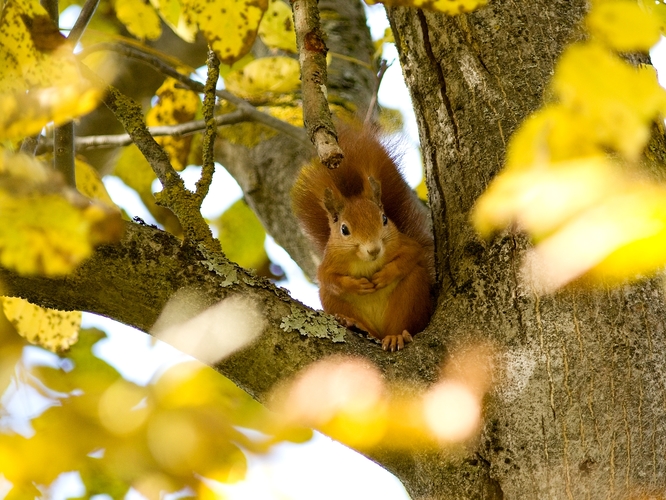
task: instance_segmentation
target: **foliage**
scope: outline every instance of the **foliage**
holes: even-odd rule
[[[596,1],[587,18],[590,39],[567,47],[557,64],[551,86],[553,99],[526,120],[512,138],[508,148],[505,169],[491,184],[476,206],[473,223],[486,236],[515,222],[538,243],[524,263],[523,272],[527,281],[541,291],[551,291],[577,278],[594,277],[622,279],[661,268],[666,262],[666,254],[661,250],[666,236],[666,189],[651,180],[648,168],[663,169],[663,165],[649,167],[653,160],[643,155],[653,130],[653,123],[666,114],[666,91],[659,86],[654,68],[644,65],[634,66],[623,53],[630,51],[646,51],[659,40],[662,25],[655,12],[643,10],[632,1]]]
[[[115,369],[93,354],[94,345],[106,337],[100,330],[84,330],[78,343],[67,353],[35,363],[27,352],[17,364],[12,380],[2,388],[4,404],[9,405],[25,391],[34,391],[42,397],[42,409],[23,417],[28,421],[21,425],[14,421],[14,427],[30,429],[19,433],[8,424],[0,424],[0,471],[14,486],[7,498],[21,498],[44,494],[48,486],[64,472],[77,470],[89,496],[104,492],[114,498],[123,498],[131,486],[150,499],[163,492],[189,491],[189,496],[204,497],[211,484],[201,481],[201,477],[220,482],[234,482],[243,478],[246,467],[245,452],[263,453],[273,443],[285,440],[301,441],[309,439],[310,432],[301,428],[276,424],[266,410],[230,382],[198,362],[188,362],[171,367],[145,387],[123,379]]]
[[[0,325],[0,382],[5,406],[18,391],[33,391],[47,401],[44,409],[29,416],[31,437],[0,426],[0,470],[14,486],[9,498],[40,495],[62,472],[77,470],[90,495],[103,492],[120,499],[131,486],[149,496],[182,490],[198,496],[208,496],[205,478],[224,482],[242,479],[246,467],[244,451],[262,452],[281,440],[303,441],[310,435],[298,425],[313,426],[350,445],[365,449],[451,446],[473,436],[480,424],[482,399],[489,386],[492,350],[485,346],[470,347],[442,369],[442,379],[423,395],[408,387],[386,387],[375,367],[343,357],[316,364],[275,392],[285,420],[276,419],[221,377],[195,364],[175,366],[145,387],[124,380],[117,371],[94,355],[93,346],[105,336],[99,331],[78,331],[78,313],[50,311],[4,297]],[[148,209],[165,229],[181,237],[183,224],[169,208],[155,203],[154,180],[182,180],[177,173],[192,163],[203,164],[200,138],[178,127],[195,124],[202,114],[201,89],[191,79],[194,69],[140,42],[160,39],[164,28],[193,43],[199,31],[222,63],[220,70],[226,91],[262,107],[256,109],[293,124],[302,122],[294,29],[289,6],[281,0],[198,0],[104,1],[91,23],[103,31],[84,36],[78,57],[36,0],[5,0],[0,20],[0,264],[18,273],[62,276],[75,270],[99,244],[117,241],[121,231],[121,213],[107,193],[96,170],[82,156],[76,159],[76,186],[68,186],[50,167],[51,157],[23,153],[32,136],[90,112],[105,98],[106,83],[87,68],[103,53],[121,48],[132,58],[149,62],[168,75],[156,89],[136,97],[152,104],[126,131],[135,134],[146,124],[172,131],[155,139],[171,170],[160,170],[134,144],[125,145],[108,169],[138,193]],[[666,112],[666,97],[650,67],[632,65],[626,52],[645,51],[659,38],[663,13],[624,0],[595,3],[586,21],[591,39],[570,46],[558,63],[552,85],[552,98],[513,135],[504,169],[478,203],[473,222],[486,237],[516,222],[538,244],[525,267],[528,275],[541,288],[549,291],[579,276],[596,273],[619,278],[663,266],[666,214],[664,189],[634,172],[652,160],[644,155],[654,121]],[[215,219],[224,253],[245,267],[264,269],[269,261],[263,248],[266,233],[243,200]],[[251,147],[276,131],[249,121],[217,128],[210,120],[194,131],[213,128],[231,142]],[[384,4],[417,7],[455,14],[483,6],[484,0],[388,1]],[[59,353],[44,364],[31,363],[17,334]],[[216,117],[229,118],[242,107],[230,97],[216,107]],[[187,327],[202,336],[201,321],[219,318],[210,309],[190,319]],[[249,52],[257,35],[268,49],[261,58]],[[198,189],[177,191],[181,200],[198,197]],[[261,437],[251,439],[242,429],[261,431]],[[393,39],[389,33],[376,45],[378,58],[382,44]],[[544,261],[552,272],[544,276],[537,273]],[[392,113],[383,113],[385,122],[400,123]],[[169,200],[165,181],[160,201]],[[77,428],[77,440],[63,438]],[[138,40],[124,38],[121,28]]]

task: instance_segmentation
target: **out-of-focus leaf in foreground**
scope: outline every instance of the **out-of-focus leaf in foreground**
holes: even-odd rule
[[[660,23],[651,11],[641,10],[633,1],[595,2],[586,22],[594,38],[573,45],[566,49],[557,65],[552,84],[555,99],[525,121],[512,138],[507,151],[506,166],[479,199],[472,215],[474,226],[486,237],[511,225],[528,233],[537,244],[528,254],[523,267],[523,277],[540,292],[550,292],[577,278],[586,277],[622,279],[661,268],[666,262],[666,188],[646,181],[638,166],[656,120],[666,115],[666,91],[659,86],[654,68],[632,65],[615,52],[619,50],[645,50],[658,39]]]
[[[117,371],[93,354],[93,345],[106,336],[97,330],[83,330],[80,341],[66,354],[46,364],[17,365],[11,384],[0,388],[5,393],[1,404],[11,405],[13,398],[22,397],[16,392],[27,382],[51,402],[39,412],[22,416],[33,431],[27,435],[16,434],[10,426],[0,423],[0,469],[13,486],[10,495],[19,495],[34,485],[47,488],[62,473],[74,470],[78,471],[86,488],[86,498],[100,493],[121,499],[131,487],[151,499],[189,487],[196,492],[201,490],[206,480],[233,482],[243,478],[247,467],[245,452],[264,453],[274,444],[285,440],[298,441],[308,440],[312,433],[301,428],[279,423],[260,405],[226,379],[200,363],[192,362],[175,365],[144,387],[122,378]],[[244,429],[254,430],[250,438]]]
[[[394,450],[458,445],[472,438],[478,430],[481,422],[481,402],[490,385],[494,354],[488,346],[476,345],[456,353],[443,369],[441,380],[425,393],[415,392],[411,387],[395,386],[388,390],[378,370],[366,361],[343,357],[332,357],[311,365],[289,382],[275,390],[273,407],[287,420],[314,427],[334,438],[357,449],[370,450],[376,447]]]
[[[449,15],[454,15],[466,12],[470,12],[487,4],[487,0],[365,0],[367,4],[371,5],[379,3],[392,7],[412,7],[420,9],[437,11],[445,13]]]
[[[13,297],[0,297],[4,313],[19,334],[31,343],[39,345],[53,352],[63,352],[70,348],[78,339],[79,330],[81,321],[81,311],[61,311],[39,307],[22,299]]]
[[[96,87],[81,76],[72,52],[73,47],[67,43],[37,0],[8,0],[3,6],[0,18],[0,140],[14,140],[38,133],[51,120],[57,125],[93,110],[100,101],[102,90]]]
[[[20,154],[12,154],[0,148],[0,265],[22,274],[43,274],[49,276],[57,276],[69,273],[84,260],[90,256],[95,245],[118,240],[123,230],[119,211],[106,205],[88,201],[78,194],[68,190],[54,171],[31,156]]]

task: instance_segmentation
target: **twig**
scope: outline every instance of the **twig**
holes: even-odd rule
[[[327,73],[326,58],[327,48],[323,39],[323,33],[320,26],[317,0],[291,0],[294,16],[294,21],[301,71],[304,122],[309,136],[317,151],[320,161],[329,168],[336,168],[345,156],[337,143],[337,137],[327,99]]]
[[[214,114],[216,98],[215,92],[217,83],[219,78],[219,67],[220,63],[214,51],[209,46],[208,53],[207,66],[208,70],[206,83],[204,88],[203,111],[203,115],[206,126],[202,143],[202,169],[201,178],[197,181],[195,193],[200,207],[208,192],[213,176],[215,168],[214,159],[214,146],[216,135],[217,125],[214,119]]]
[[[39,144],[39,142],[42,136],[40,135],[37,135],[24,138],[21,144],[20,151],[27,154],[31,155],[35,155]]]
[[[75,145],[77,151],[83,151],[93,149],[113,148],[126,146],[134,142],[128,134],[116,134],[114,135],[84,136],[75,137]],[[182,137],[196,133],[206,129],[206,124],[204,120],[198,120],[175,125],[148,127],[148,131],[153,137],[164,136]],[[232,112],[216,116],[214,120],[217,126],[240,123],[248,120],[244,111],[239,109]],[[49,148],[53,147],[53,141],[41,137],[35,154],[42,154]]]
[[[175,79],[191,90],[200,93],[204,93],[204,85],[184,75],[155,55],[145,52],[136,47],[125,44],[109,43],[94,44],[80,53],[80,57],[84,58],[92,52],[103,50],[115,51],[127,57],[144,62],[150,65],[162,73]],[[311,144],[305,131],[259,110],[246,101],[225,90],[216,90],[216,96],[228,101],[244,112],[247,119],[265,125],[294,139],[309,148]]]
[[[56,170],[62,174],[63,178],[68,186],[72,187],[76,186],[74,156],[74,125],[71,121],[55,128],[54,133],[54,166]]]
[[[86,1],[78,17],[67,38],[68,41],[72,42],[73,46],[77,44],[90,21],[99,3],[99,0],[86,0]]]
[[[54,133],[54,166],[56,170],[60,172],[69,186],[76,188],[75,161],[74,130],[74,123],[70,121],[55,128]],[[87,0],[67,38],[72,43],[72,47],[76,45],[88,24],[97,6],[99,0]],[[57,0],[53,0],[55,7],[55,19],[57,25],[58,17]]]
[[[219,242],[213,238],[210,228],[201,215],[196,195],[186,188],[183,181],[171,164],[167,153],[155,140],[146,127],[141,106],[131,99],[125,96],[114,87],[109,85],[104,97],[104,102],[120,122],[151,166],[163,186],[163,190],[155,195],[158,204],[165,206],[172,210],[182,225],[186,243],[201,243],[210,250],[220,251]]]
[[[375,88],[363,123],[367,126],[370,122],[376,106],[378,98],[378,93],[381,82],[386,71],[390,66],[385,59],[382,59],[380,65],[379,69],[376,76]]]

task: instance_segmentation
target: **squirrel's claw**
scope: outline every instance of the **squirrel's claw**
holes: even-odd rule
[[[405,344],[412,342],[413,339],[411,335],[407,330],[403,330],[402,335],[390,335],[385,337],[382,341],[382,349],[393,352],[404,348]]]

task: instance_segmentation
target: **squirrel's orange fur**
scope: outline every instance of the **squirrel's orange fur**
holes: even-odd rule
[[[346,157],[337,169],[327,169],[317,161],[303,168],[292,192],[293,210],[312,242],[323,255],[317,275],[320,286],[320,298],[325,311],[335,315],[345,326],[360,328],[381,341],[384,349],[399,349],[427,325],[432,312],[431,287],[433,280],[433,241],[425,208],[404,180],[392,153],[382,146],[374,132],[364,127],[338,124],[338,141]]]

